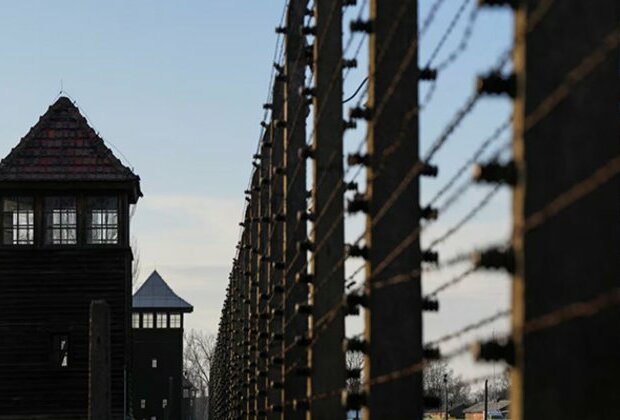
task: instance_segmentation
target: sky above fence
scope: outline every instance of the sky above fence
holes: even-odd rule
[[[141,263],[140,284],[155,267],[179,294],[193,304],[197,311],[186,318],[188,327],[216,330],[241,215],[244,190],[250,174],[250,160],[256,146],[273,59],[276,36],[274,32],[282,12],[283,0],[109,1],[105,2],[47,1],[16,1],[0,12],[0,153],[4,157],[63,91],[70,96],[107,143],[141,176],[145,197],[139,203],[133,225]],[[433,100],[421,116],[422,150],[426,149],[475,87],[475,75],[489,69],[512,42],[512,15],[504,11],[481,11],[469,48],[454,66],[441,75]],[[430,316],[425,322],[430,340],[453,327],[454,318],[465,324],[496,309],[509,307],[508,280],[486,275],[474,278],[467,288],[457,288],[442,299],[442,316]],[[459,130],[452,143],[437,158],[442,173],[436,181],[422,181],[423,200],[428,199],[466,157],[465,153],[483,140],[510,114],[510,104],[507,100],[491,99],[483,101]],[[458,252],[506,238],[509,233],[510,196],[505,191],[484,212],[484,222],[474,221],[444,249]],[[453,0],[444,2],[431,29],[425,34],[420,49],[420,62],[424,64],[462,2]],[[439,234],[489,190],[477,189],[459,203],[422,242]],[[464,15],[439,57],[439,61],[457,46],[475,1],[469,0]],[[354,71],[344,84],[345,97],[357,87],[364,73]],[[427,15],[430,2],[421,2],[420,19]],[[363,53],[359,65],[366,65]],[[421,98],[428,87],[422,86]]]

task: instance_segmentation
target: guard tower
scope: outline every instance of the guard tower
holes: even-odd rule
[[[193,312],[193,306],[181,298],[171,289],[158,272],[154,271],[133,296],[133,313],[132,317],[133,337],[132,404],[135,419],[160,420],[173,420],[182,418],[183,367],[183,314]]]
[[[138,177],[117,159],[68,98],[60,97],[0,164],[0,351],[0,418],[84,419],[88,414],[89,308],[91,300],[103,299],[111,306],[111,401],[113,419],[122,418],[127,399],[125,382],[128,365],[132,254],[129,243],[129,208],[141,195]]]

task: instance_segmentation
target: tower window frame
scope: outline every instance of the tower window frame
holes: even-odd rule
[[[2,197],[1,204],[2,216],[1,220],[2,226],[2,245],[25,246],[31,246],[35,244],[35,199],[31,196],[9,196]]]
[[[169,328],[173,328],[175,329],[182,328],[182,314],[180,313],[170,313],[169,316]]]
[[[163,313],[159,312],[160,313],[156,313],[156,328],[161,329],[169,328],[168,327],[168,318],[167,313]]]
[[[118,245],[120,240],[120,225],[119,220],[120,216],[119,207],[119,199],[115,196],[90,196],[86,198],[86,243],[89,245]]]
[[[132,314],[132,328],[135,329],[139,329],[141,325],[140,320],[140,313],[136,313],[138,312]]]
[[[46,246],[65,245],[77,245],[78,241],[78,206],[76,197],[68,196],[52,196],[44,198],[43,213],[44,211],[45,237],[44,241]]]
[[[153,314],[151,313],[143,313],[142,316],[142,328],[147,329],[152,329],[154,325]]]

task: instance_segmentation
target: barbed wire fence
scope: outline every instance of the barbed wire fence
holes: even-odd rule
[[[220,322],[210,389],[210,419],[271,419],[346,418],[348,410],[362,410],[365,419],[421,419],[426,408],[441,403],[436,395],[424,395],[422,380],[424,368],[437,361],[449,362],[469,353],[478,361],[500,361],[511,373],[511,419],[618,417],[617,408],[607,404],[619,391],[617,354],[620,338],[616,324],[620,314],[620,139],[618,123],[620,18],[614,0],[587,5],[556,1],[465,0],[451,6],[447,27],[439,27],[437,16],[446,2],[434,0],[420,20],[417,1],[291,0],[285,4],[279,26],[273,74],[241,224],[241,231]],[[444,73],[468,51],[484,8],[507,7],[514,13],[515,40],[478,79],[467,98],[454,100],[455,110],[435,138],[420,138],[421,113],[434,103]],[[469,322],[441,335],[422,332],[426,313],[438,313],[444,294],[489,270],[512,279],[512,304]],[[512,114],[489,122],[493,129],[467,150],[461,163],[440,168],[449,173],[426,202],[421,202],[420,184],[425,177],[438,177],[437,155],[450,145],[476,109],[497,96],[512,102]],[[504,192],[512,195],[513,222],[511,236],[454,253],[452,242]],[[421,43],[432,28],[440,31],[423,66],[418,63]],[[512,326],[505,334],[477,337],[500,320]],[[363,353],[363,369],[346,367],[346,352]],[[363,332],[350,335],[347,318],[362,316]],[[483,374],[465,380],[474,386],[497,375]],[[362,389],[347,388],[349,379],[359,379]],[[442,278],[426,291],[424,278]],[[355,81],[355,90],[345,95],[343,87]],[[446,218],[446,214],[464,206],[462,214]],[[488,190],[472,196],[473,186]],[[368,58],[366,71],[357,63]]]

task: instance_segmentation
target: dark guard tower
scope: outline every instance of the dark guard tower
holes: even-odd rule
[[[177,295],[155,270],[133,296],[133,314],[132,318],[133,336],[133,369],[132,374],[133,388],[132,392],[133,412],[135,419],[176,420],[182,418],[183,367],[183,313],[193,312],[193,306]]]
[[[129,206],[136,203],[141,194],[138,177],[115,157],[69,99],[61,96],[39,121],[0,164],[0,369],[0,419],[86,419],[88,405],[89,305],[92,300],[103,299],[111,306],[111,401],[113,419],[121,419],[127,403],[126,376],[128,365],[132,254],[129,244]]]

